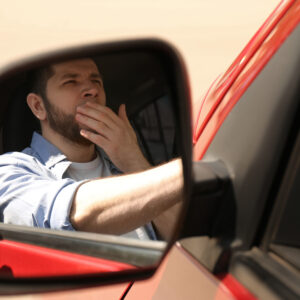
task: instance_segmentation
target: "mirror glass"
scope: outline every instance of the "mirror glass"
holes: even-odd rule
[[[33,63],[25,63],[12,71],[0,73],[1,111],[1,152],[22,151],[31,144],[33,132],[37,132],[35,149],[26,153],[44,164],[49,177],[61,181],[71,177],[76,181],[92,178],[85,174],[94,166],[84,167],[84,171],[79,171],[83,163],[95,161],[95,157],[90,157],[90,151],[84,151],[78,146],[78,152],[71,148],[66,136],[57,140],[57,134],[64,135],[49,125],[49,106],[38,101],[36,95],[41,96],[36,90],[37,76],[43,76],[51,70],[45,82],[46,94],[50,103],[58,94],[58,99],[55,105],[67,114],[59,115],[59,111],[51,110],[58,120],[60,116],[63,131],[73,123],[65,123],[68,114],[77,125],[78,132],[82,128],[97,134],[96,130],[86,125],[82,125],[75,116],[78,106],[86,106],[78,113],[85,117],[84,122],[97,119],[97,124],[105,127],[103,131],[108,130],[121,120],[125,123],[124,112],[120,112],[120,105],[125,104],[129,124],[135,134],[138,146],[145,160],[151,168],[181,157],[181,149],[179,141],[179,113],[178,97],[174,91],[173,80],[160,57],[150,51],[141,50],[121,51],[92,51],[77,55],[54,55],[44,59],[33,59]],[[31,222],[32,228],[27,228],[18,217],[6,217],[10,205],[16,206],[20,205],[20,215],[25,208],[23,201],[30,201],[27,196],[39,197],[39,191],[31,181],[41,174],[37,171],[32,178],[22,180],[20,184],[32,190],[20,195],[24,188],[20,188],[18,200],[0,198],[2,223],[1,228],[3,235],[9,236],[13,232],[16,240],[33,244],[64,250],[127,264],[136,267],[154,266],[160,258],[174,232],[181,209],[181,202],[160,213],[158,217],[140,227],[123,234],[103,234],[87,233],[83,231],[54,228],[43,229],[38,218],[43,216],[33,216]],[[115,157],[111,157],[109,152],[98,146],[96,151],[100,157],[93,174],[99,172],[103,177],[124,176],[128,173],[135,173],[135,170],[120,170],[124,167]],[[55,162],[58,156],[52,145],[64,155],[64,151],[75,155],[77,165],[69,164],[66,157]],[[105,92],[106,103],[94,101],[102,88]],[[111,108],[110,113],[99,111],[95,104]],[[116,172],[109,173],[105,168],[113,168]],[[19,159],[18,155],[12,155],[15,162]],[[19,189],[17,186],[7,186],[11,189]],[[121,150],[126,152],[126,142]],[[95,74],[95,70],[99,70],[99,76]],[[69,97],[73,93],[75,101]],[[116,218],[115,223],[123,222]],[[62,104],[63,100],[72,102]],[[118,185],[113,188],[118,192]],[[89,145],[83,149],[91,149]],[[143,171],[143,166],[137,171]],[[100,117],[93,117],[97,113]],[[64,165],[57,168],[57,164]],[[93,102],[90,106],[87,102]],[[104,132],[102,137],[106,137]]]

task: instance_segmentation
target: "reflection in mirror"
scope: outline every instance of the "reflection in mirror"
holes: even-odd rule
[[[61,230],[90,232],[109,235],[122,236],[121,242],[126,244],[126,238],[136,239],[134,246],[140,249],[150,247],[151,241],[160,243],[157,249],[161,249],[161,241],[168,241],[173,233],[180,210],[183,184],[181,161],[177,138],[175,106],[169,80],[164,68],[155,55],[145,52],[126,52],[115,54],[105,54],[97,56],[58,61],[16,74],[0,85],[3,98],[1,105],[2,139],[3,154],[0,158],[0,199],[1,223]],[[99,243],[112,245],[112,240],[98,238]],[[119,260],[114,257],[104,255],[104,258]],[[153,259],[143,259],[147,262],[153,264]],[[156,250],[155,257],[159,259]]]

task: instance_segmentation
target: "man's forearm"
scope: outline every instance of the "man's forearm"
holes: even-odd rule
[[[143,172],[115,177],[93,180],[82,184],[78,189],[74,198],[70,216],[71,223],[78,230],[95,232],[109,234],[123,234],[141,226],[152,220],[164,211],[180,201],[182,199],[183,185],[183,180],[181,160],[179,159],[166,164]]]

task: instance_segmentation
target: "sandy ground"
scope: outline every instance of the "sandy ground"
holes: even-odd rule
[[[40,52],[77,44],[128,38],[147,37],[158,37],[169,41],[179,49],[185,60],[189,73],[191,84],[192,97],[194,101],[200,98],[215,78],[226,69],[278,3],[278,0],[254,0],[250,1],[240,0],[160,0],[145,1],[139,0],[88,0],[82,1],[64,0],[41,1],[37,0],[0,0],[0,35],[1,39],[0,56],[0,66],[29,55],[34,55]]]

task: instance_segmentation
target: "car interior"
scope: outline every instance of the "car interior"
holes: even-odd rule
[[[141,51],[137,52],[110,54],[92,57],[96,63],[103,77],[107,101],[107,105],[117,113],[120,104],[125,103],[127,113],[133,127],[137,134],[140,145],[149,162],[153,165],[168,161],[174,157],[178,157],[178,148],[176,142],[176,125],[174,115],[171,92],[168,87],[167,77],[158,60],[154,55]],[[28,107],[26,101],[26,96],[30,91],[32,72],[21,72],[16,76],[10,77],[3,81],[0,87],[0,91],[2,95],[2,100],[0,106],[0,118],[2,133],[1,153],[13,151],[21,151],[30,144],[31,138],[33,131],[39,130],[39,124]]]

